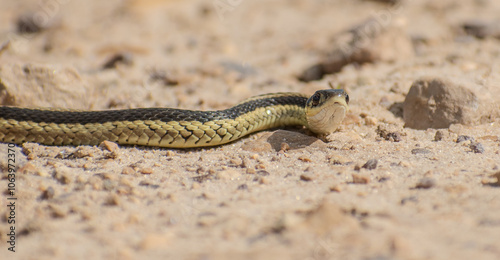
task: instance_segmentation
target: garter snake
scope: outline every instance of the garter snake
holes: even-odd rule
[[[268,94],[252,97],[228,109],[213,111],[198,111],[169,108],[147,108],[116,110],[90,111],[44,108],[24,108],[4,106],[0,107],[0,142],[20,144],[26,142],[32,142],[48,145],[97,145],[106,140],[125,145],[138,145],[175,148],[184,148],[214,146],[231,142],[251,133],[267,129],[292,125],[304,125],[317,135],[326,135],[335,131],[343,119],[348,108],[349,96],[341,89],[330,89],[320,90],[310,97],[297,93],[282,93]]]

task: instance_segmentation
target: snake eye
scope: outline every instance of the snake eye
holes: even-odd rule
[[[312,101],[311,105],[313,106],[317,106],[319,104],[320,100],[320,94],[317,93],[312,96]]]
[[[349,104],[349,95],[346,94],[345,99],[347,104]]]

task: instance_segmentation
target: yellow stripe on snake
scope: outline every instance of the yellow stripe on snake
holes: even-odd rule
[[[322,136],[330,134],[336,130],[345,116],[348,108],[349,96],[342,90],[341,89],[320,90],[310,97],[297,93],[279,93],[262,95],[250,98],[228,109],[213,111],[197,111],[168,108],[148,108],[117,110],[91,111],[67,110],[46,108],[42,109],[22,108],[4,106],[0,107],[0,142],[21,144],[27,142],[32,142],[48,145],[97,145],[106,140],[115,142],[122,145],[138,145],[173,148],[185,148],[215,146],[234,141],[253,132],[279,127],[295,125],[302,125],[308,128],[314,133]]]

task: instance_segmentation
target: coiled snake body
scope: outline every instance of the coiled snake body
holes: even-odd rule
[[[303,94],[295,93],[280,93],[263,95],[250,98],[226,110],[210,111],[197,111],[166,108],[148,108],[117,110],[93,111],[87,111],[56,109],[38,109],[11,107],[4,106],[0,108],[0,142],[20,144],[26,142],[34,142],[46,145],[97,145],[105,140],[111,141],[124,145],[138,145],[177,148],[204,147],[224,144],[238,139],[253,132],[273,128],[292,125],[302,125],[307,127],[313,132],[319,135],[326,135],[336,130],[346,113],[349,99],[344,90],[319,90],[309,98]]]

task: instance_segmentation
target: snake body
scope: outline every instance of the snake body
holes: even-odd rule
[[[40,109],[12,107],[4,106],[0,107],[0,142],[21,144],[27,142],[32,142],[48,145],[97,145],[106,140],[111,141],[124,145],[138,145],[175,148],[184,148],[214,146],[231,142],[251,133],[272,128],[294,125],[302,125],[308,127],[312,130],[318,126],[311,125],[311,120],[308,116],[308,107],[317,118],[321,111],[313,112],[321,100],[325,103],[331,97],[338,99],[335,105],[344,102],[341,107],[345,108],[341,114],[337,111],[336,125],[341,121],[347,108],[348,96],[341,90],[323,90],[329,95],[321,94],[317,95],[314,99],[298,93],[279,93],[262,95],[250,98],[228,109],[213,111],[198,111],[169,108],[147,108],[116,110],[90,111],[43,108]]]

